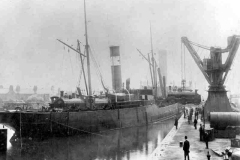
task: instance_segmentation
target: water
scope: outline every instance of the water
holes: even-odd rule
[[[7,160],[143,160],[147,159],[162,140],[167,134],[173,126],[174,122],[174,118],[166,121],[146,126],[130,128],[105,132],[100,135],[82,135],[71,137],[55,137],[40,141],[30,140],[24,141],[21,144],[21,140],[11,143],[9,141],[7,148],[8,148],[6,153],[0,155],[0,159]],[[13,130],[8,130],[8,140],[13,133]]]

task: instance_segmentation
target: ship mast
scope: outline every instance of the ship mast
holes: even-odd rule
[[[86,80],[86,76],[84,66],[83,59],[81,55],[80,56],[81,64],[84,78],[85,85],[87,94],[88,96],[88,89]],[[80,42],[81,41],[77,40],[78,44],[78,49],[79,53],[81,53]],[[80,83],[80,82],[79,81],[79,83]]]
[[[157,85],[156,78],[156,70],[155,66],[157,66],[155,64],[153,51],[152,36],[151,23],[150,24],[150,34],[151,46],[152,60],[153,74],[153,90],[154,94],[153,92],[154,98],[155,100],[156,98],[157,94],[157,90],[156,83]]]
[[[87,28],[87,24],[86,11],[86,7],[85,0],[84,1],[84,10],[85,26],[85,33],[86,43],[85,47],[87,56],[87,61],[88,77],[88,85],[89,93],[88,91],[89,95],[87,96],[92,96],[92,93],[91,80],[90,64],[89,48],[88,39]],[[91,107],[91,102],[90,105]]]

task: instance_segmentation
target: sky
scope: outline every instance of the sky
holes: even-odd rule
[[[88,33],[89,43],[93,54],[98,63],[106,86],[111,87],[111,63],[109,46],[115,45],[120,46],[122,77],[123,83],[127,78],[131,78],[131,88],[139,88],[141,81],[150,81],[150,75],[147,62],[137,52],[136,48],[146,55],[151,51],[150,36],[150,22],[152,27],[153,50],[156,54],[160,49],[164,49],[168,51],[168,76],[168,85],[173,84],[180,85],[181,79],[181,37],[186,36],[190,40],[206,46],[218,46],[225,48],[227,44],[227,37],[236,34],[240,34],[240,21],[239,0],[233,0],[162,0],[86,0],[88,27]],[[79,56],[76,52],[70,51],[55,39],[61,40],[76,48],[78,39],[81,43],[81,50],[84,51],[85,40],[83,0],[53,0],[49,1],[37,0],[0,0],[0,17],[1,21],[0,26],[0,84],[7,88],[11,85],[15,86],[19,85],[23,88],[31,88],[36,85],[40,88],[44,88],[50,90],[51,86],[65,90],[74,90],[79,83],[80,69],[81,71]],[[187,50],[186,53],[186,79],[193,82],[193,87],[198,88],[200,93],[205,97],[208,84]],[[239,66],[238,62],[240,58],[238,51],[235,61],[226,83],[227,89],[234,93],[239,91],[235,87],[239,82],[240,73],[236,71]],[[96,90],[102,89],[99,78],[93,64],[91,67],[92,83],[92,88]],[[201,58],[208,57],[210,53],[201,49],[197,49]],[[83,78],[79,85],[84,88]]]

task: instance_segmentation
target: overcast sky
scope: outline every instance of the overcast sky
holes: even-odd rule
[[[105,81],[107,86],[111,87],[111,63],[109,55],[109,46],[114,45],[120,45],[123,83],[127,78],[131,78],[131,86],[135,88],[139,87],[140,81],[147,78],[150,81],[149,69],[146,61],[142,59],[136,49],[137,48],[144,54],[149,53],[151,49],[150,42],[150,34],[149,30],[150,20],[152,25],[153,49],[156,54],[159,49],[166,49],[168,52],[168,84],[173,83],[180,84],[181,80],[181,37],[186,36],[192,41],[208,46],[215,46],[226,47],[227,41],[227,37],[234,34],[240,34],[240,15],[239,6],[240,2],[236,0],[136,0],[86,0],[87,10],[89,41],[93,53],[99,64]],[[0,36],[0,84],[8,88],[9,85],[21,85],[21,87],[32,87],[37,84],[39,88],[50,88],[53,84],[56,88],[60,87],[65,90],[70,90],[76,87],[78,83],[80,68],[80,64],[76,53],[72,51],[68,52],[66,48],[55,39],[61,39],[76,48],[78,38],[79,39],[84,46],[84,18],[83,0],[53,0],[49,1],[37,0],[1,0],[0,3]],[[187,81],[193,81],[193,86],[198,88],[202,94],[207,88],[207,83],[197,66],[188,52],[186,50],[186,75]],[[237,56],[227,82],[229,87],[238,82],[240,72],[235,73],[233,78],[231,78],[239,60]],[[96,72],[92,71],[92,78],[93,88],[97,89],[101,88]],[[208,57],[208,52],[200,49],[198,51],[201,57]],[[85,47],[81,46],[82,52]],[[83,78],[81,85],[83,89]],[[91,70],[96,70],[93,66]]]

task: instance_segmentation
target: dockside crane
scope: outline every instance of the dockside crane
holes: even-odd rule
[[[186,47],[193,58],[198,67],[201,71],[207,81],[209,85],[208,93],[208,97],[205,104],[204,109],[204,118],[208,120],[209,113],[212,112],[231,112],[232,110],[226,92],[224,84],[225,81],[229,71],[234,59],[240,43],[240,36],[234,35],[235,36],[228,37],[227,41],[228,43],[227,47],[224,49],[222,49],[218,47],[213,47],[207,48],[209,47],[202,46],[193,42],[189,41],[187,37],[182,37],[181,40],[182,42]],[[202,61],[201,59],[195,50],[192,45],[197,45],[195,46],[201,47],[210,51],[210,58],[204,58]],[[226,60],[224,64],[222,61],[222,54],[228,52],[228,55]]]

